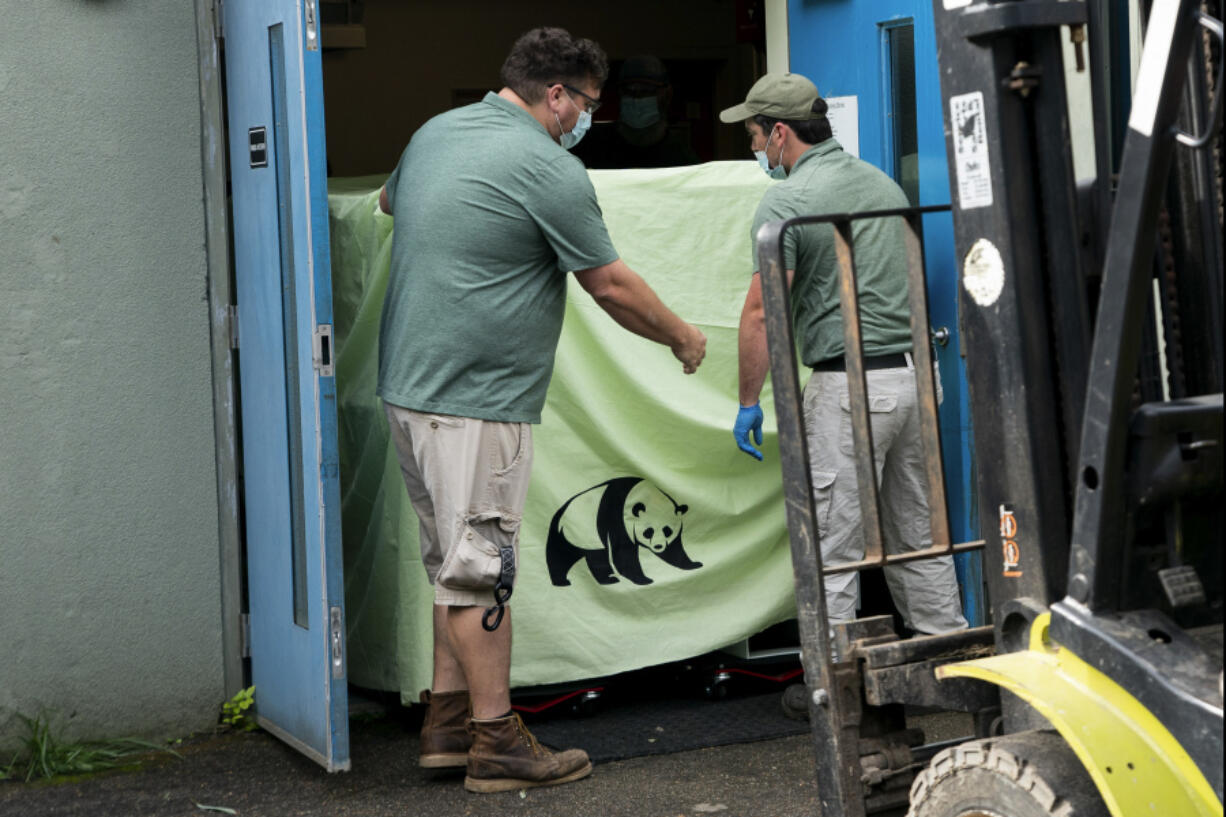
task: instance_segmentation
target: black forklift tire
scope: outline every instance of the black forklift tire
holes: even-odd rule
[[[1042,730],[971,741],[940,751],[912,783],[908,817],[1108,817],[1109,812],[1088,773],[1072,750],[1056,731]]]

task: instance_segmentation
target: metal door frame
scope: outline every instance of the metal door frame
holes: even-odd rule
[[[204,184],[205,236],[208,275],[207,286],[211,343],[215,447],[217,475],[222,637],[222,655],[225,695],[230,697],[246,686],[248,671],[243,662],[242,609],[243,574],[237,470],[238,456],[236,405],[236,374],[233,363],[231,266],[229,252],[230,235],[226,195],[227,168],[223,94],[221,89],[220,0],[194,0],[197,36],[201,114],[201,156]]]

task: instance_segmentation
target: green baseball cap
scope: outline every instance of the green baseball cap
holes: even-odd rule
[[[734,123],[746,120],[756,115],[762,115],[775,119],[801,121],[816,119],[822,115],[812,113],[812,106],[819,97],[818,89],[813,82],[800,74],[786,73],[768,73],[759,79],[750,89],[744,103],[726,109],[719,114],[723,123]]]

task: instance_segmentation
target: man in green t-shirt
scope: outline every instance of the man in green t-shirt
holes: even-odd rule
[[[532,460],[531,424],[539,422],[563,318],[568,271],[622,327],[669,347],[689,374],[705,357],[705,336],[673,313],[619,257],[608,236],[592,184],[581,162],[569,152],[590,125],[607,73],[607,60],[599,45],[556,28],[538,28],[517,40],[501,70],[505,87],[476,103],[434,117],[415,133],[380,195],[380,207],[395,218],[390,276],[381,320],[378,385],[410,499],[421,522],[421,556],[434,591],[432,691],[427,693],[419,763],[426,768],[466,767],[465,788],[484,793],[569,782],[590,774],[591,764],[581,749],[552,753],[540,747],[511,709],[509,694],[511,635],[507,607],[516,570],[518,535]]]
[[[906,254],[899,218],[852,221],[865,369],[886,551],[893,553],[925,548],[932,545],[911,343]],[[792,319],[804,364],[814,370],[804,392],[804,417],[823,560],[827,564],[857,561],[865,555],[844,360],[843,332],[833,226],[825,224],[789,229],[784,236],[785,263],[791,293]],[[784,181],[767,189],[752,222],[753,262],[757,267],[756,231],[766,222],[804,215],[906,208],[909,203],[899,186],[877,168],[846,153],[832,136],[825,103],[812,82],[799,74],[767,74],[750,89],[745,102],[721,113],[722,122],[743,122],[763,170]],[[966,627],[951,557],[893,564],[885,569],[887,584],[907,627],[918,633],[935,633]],[[744,305],[739,330],[739,410],[733,433],[740,449],[761,461],[763,455],[749,440],[761,443],[762,413],[757,401],[769,367],[760,278],[755,270]],[[858,606],[858,576],[855,572],[824,577],[830,622],[851,621]]]

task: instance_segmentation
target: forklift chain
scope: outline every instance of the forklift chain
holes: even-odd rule
[[[1158,230],[1162,253],[1162,274],[1160,291],[1162,295],[1161,311],[1167,364],[1169,375],[1168,384],[1171,396],[1177,399],[1186,396],[1187,392],[1184,364],[1182,329],[1179,306],[1177,272],[1174,256],[1175,250],[1169,212],[1164,205],[1158,217]]]
[[[1220,130],[1213,141],[1210,156],[1213,166],[1214,186],[1217,208],[1219,231],[1223,229],[1223,186],[1222,163],[1222,133]],[[1214,99],[1219,90],[1215,86],[1217,75],[1217,67],[1222,57],[1220,50],[1215,59],[1213,46],[1214,42],[1207,29],[1202,29],[1201,33],[1202,39],[1204,64],[1209,99]],[[1221,2],[1211,3],[1205,0],[1201,4],[1201,12],[1222,18]]]

